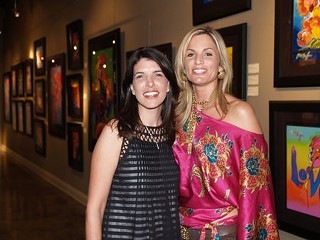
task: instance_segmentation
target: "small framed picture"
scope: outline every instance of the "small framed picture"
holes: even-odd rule
[[[26,100],[25,103],[25,132],[27,136],[33,136],[33,101],[29,100]]]
[[[80,19],[71,23],[66,26],[67,36],[67,51],[68,69],[71,70],[75,70],[82,69],[83,67],[83,24],[81,19]]]
[[[46,115],[46,89],[45,80],[43,79],[37,79],[35,82],[35,114],[39,116],[45,117]]]
[[[32,97],[33,95],[33,59],[27,59],[24,64],[25,70],[25,88],[26,96],[28,97]]]
[[[7,72],[3,74],[3,95],[4,97],[3,112],[5,122],[10,123],[11,123],[11,73],[9,72]]]
[[[67,87],[68,107],[68,115],[73,118],[82,119],[83,115],[83,78],[82,74],[75,74],[73,75],[68,75],[67,78]]]
[[[18,97],[24,97],[24,64],[23,62],[19,64],[18,63],[17,70],[17,83]]]
[[[78,171],[82,172],[83,170],[83,132],[81,124],[73,123],[69,123],[67,124],[68,134],[68,163],[70,167]]]
[[[34,121],[34,125],[35,145],[35,151],[41,155],[44,156],[46,156],[46,126],[44,121],[39,119],[37,119]]]
[[[16,101],[12,101],[11,104],[11,113],[12,125],[12,129],[15,131],[17,131],[17,103]]]
[[[25,104],[24,106],[25,102],[23,101],[17,101],[17,117],[18,123],[17,121],[18,125],[18,132],[23,133],[25,133]]]
[[[35,65],[35,74],[36,76],[40,76],[45,75],[46,67],[46,38],[44,37],[39,39],[34,42],[34,47]]]
[[[18,93],[17,88],[17,65],[13,66],[11,68],[11,96],[13,97],[17,97],[17,91]]]

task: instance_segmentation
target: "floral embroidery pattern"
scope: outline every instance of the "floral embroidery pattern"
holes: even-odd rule
[[[265,209],[261,206],[260,205],[259,217],[258,219],[254,219],[252,223],[248,223],[245,228],[245,229],[247,233],[246,239],[251,240],[256,240],[254,239],[263,240],[275,240],[279,239],[276,221],[272,218],[272,214],[267,214]]]
[[[270,172],[268,161],[265,156],[263,148],[261,150],[257,148],[255,144],[245,151],[241,150],[241,155],[240,178],[240,184],[244,187],[252,192],[254,192],[257,188],[261,190],[263,186],[267,187],[268,183],[267,178],[269,176]]]

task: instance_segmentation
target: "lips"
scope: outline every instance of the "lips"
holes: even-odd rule
[[[148,92],[145,92],[143,95],[146,97],[155,97],[159,95],[159,92],[157,91],[152,91]]]
[[[198,74],[200,74],[206,72],[206,70],[204,69],[195,69],[192,71]]]

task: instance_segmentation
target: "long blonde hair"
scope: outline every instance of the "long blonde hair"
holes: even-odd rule
[[[185,35],[181,43],[176,55],[175,62],[175,70],[177,78],[178,85],[181,91],[180,91],[178,103],[176,110],[176,114],[178,118],[177,127],[181,128],[188,118],[191,112],[192,104],[191,105],[193,92],[192,83],[188,79],[185,73],[184,62],[185,57],[188,46],[193,36],[205,34],[211,37],[213,41],[216,45],[218,50],[220,61],[219,65],[225,70],[225,75],[222,79],[218,79],[216,92],[218,100],[215,102],[215,106],[222,120],[227,113],[228,109],[228,103],[226,99],[224,93],[229,93],[229,86],[231,82],[233,73],[232,72],[232,68],[226,47],[223,39],[219,33],[215,30],[208,26],[204,27],[198,27],[193,29]]]

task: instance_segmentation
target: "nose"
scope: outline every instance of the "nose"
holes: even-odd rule
[[[147,86],[150,87],[154,86],[154,81],[153,77],[148,77],[147,80]]]
[[[195,59],[195,64],[200,65],[198,64],[203,64],[204,62],[203,57],[201,56],[197,56]]]

